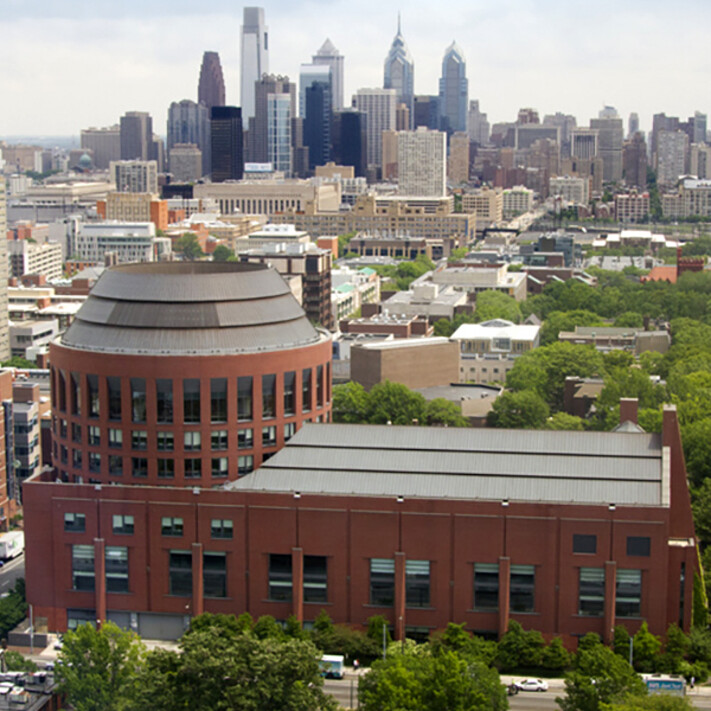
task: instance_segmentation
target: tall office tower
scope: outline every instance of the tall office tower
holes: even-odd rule
[[[125,160],[148,160],[154,158],[152,142],[153,138],[152,119],[148,112],[130,111],[120,118],[120,142],[121,152],[120,159]]]
[[[516,124],[520,125],[535,124],[540,124],[540,119],[537,110],[530,108],[521,108],[518,113]]]
[[[399,132],[392,130],[382,131],[381,138],[382,145],[381,150],[381,179],[387,181],[397,181],[398,175],[398,142]]]
[[[657,156],[656,163],[657,183],[661,185],[672,186],[676,184],[680,176],[685,174],[688,160],[689,146],[688,136],[683,130],[669,131],[662,130],[657,135]]]
[[[193,182],[199,180],[204,174],[203,168],[202,151],[194,144],[186,144],[176,143],[169,151],[170,172],[176,182]]]
[[[321,81],[315,80],[305,87],[305,112],[303,128],[303,138],[305,146],[309,148],[309,169],[313,170],[317,165],[323,165],[330,160],[332,112],[331,107],[331,93],[330,68],[325,67],[329,72],[329,79]]]
[[[367,170],[367,115],[363,112],[351,109],[334,112],[332,139],[333,149],[333,160],[339,165],[353,166],[356,177],[365,177]]]
[[[680,127],[680,122],[678,117],[667,117],[665,113],[662,113],[653,115],[653,120],[650,145],[652,164],[656,166],[657,142],[658,133],[663,130],[668,131],[677,131]]]
[[[292,119],[295,102],[294,92],[290,93],[268,93],[267,98],[267,130],[268,134],[267,149],[267,159],[272,165],[274,170],[283,172],[287,177],[291,176],[293,170],[292,149]]]
[[[229,180],[242,180],[244,171],[241,108],[229,106],[216,106],[211,109],[210,123],[212,164],[211,169],[212,182],[223,182]]]
[[[442,75],[439,82],[440,128],[449,134],[467,129],[468,81],[466,77],[466,63],[462,51],[454,41],[446,50],[442,64]]]
[[[247,153],[247,162],[265,163],[270,161],[269,157],[271,136],[270,132],[269,119],[275,117],[269,110],[270,96],[286,96],[286,104],[282,102],[278,104],[282,110],[287,103],[289,112],[288,123],[296,114],[296,87],[287,77],[264,74],[254,85],[255,105],[255,113],[248,126]],[[277,100],[273,100],[271,108],[276,108]],[[288,134],[291,137],[291,129],[289,125]],[[281,131],[283,136],[284,129],[282,127]]]
[[[303,117],[292,117],[291,124],[291,129],[293,174],[298,177],[303,178],[308,176],[309,153],[308,149],[303,142]]]
[[[401,103],[396,106],[396,130],[399,131],[409,130],[411,125],[410,115],[410,111],[406,104]]]
[[[186,99],[179,102],[172,102],[168,110],[167,131],[167,150],[169,154],[173,147],[178,144],[195,144],[202,153],[202,175],[208,175],[210,171],[210,157],[209,108],[203,102],[197,103]],[[169,169],[174,172],[172,164]]]
[[[700,112],[696,111],[693,117],[689,118],[688,122],[690,129],[688,132],[689,138],[689,142],[698,144],[706,142],[707,122],[707,115]]]
[[[299,87],[299,114],[302,118],[306,118],[306,89],[311,86],[314,82],[327,83],[332,87],[332,78],[331,69],[329,65],[300,64]]]
[[[632,112],[629,116],[628,121],[628,139],[632,139],[635,134],[639,132],[639,117],[636,112]]]
[[[8,289],[7,278],[3,278],[0,282],[0,360],[4,361],[10,358],[9,327],[8,304]],[[0,233],[3,237],[0,241],[0,264],[5,265],[6,272],[8,263],[7,254],[7,239],[4,238],[7,233],[6,204],[6,185],[2,170],[4,166],[4,162],[0,156]]]
[[[105,128],[90,128],[81,130],[81,148],[85,150],[91,150],[92,152],[94,167],[104,170],[108,168],[111,161],[120,160],[121,156],[121,151],[120,128],[118,124],[114,126]]]
[[[449,154],[447,162],[447,175],[451,183],[455,185],[468,182],[469,178],[470,160],[470,139],[467,133],[454,133],[450,140]]]
[[[616,110],[614,117],[610,114],[614,111],[613,107],[605,107],[600,113],[600,118],[590,120],[590,128],[597,129],[599,133],[598,148],[598,154],[603,160],[603,182],[619,182],[622,177],[622,148],[624,137],[623,120],[617,117]]]
[[[487,119],[487,114],[480,111],[479,104],[479,100],[471,100],[469,104],[469,108],[467,126],[467,132],[471,140],[478,145],[484,145],[488,143],[490,132],[490,125]]]
[[[571,155],[573,158],[586,159],[592,159],[598,155],[598,142],[599,136],[598,131],[589,128],[582,127],[571,130]]]
[[[446,171],[447,137],[445,132],[429,130],[423,127],[419,127],[414,131],[402,131],[398,133],[398,177],[399,191],[400,195],[434,197],[440,197],[446,195]]]
[[[644,190],[647,184],[647,146],[643,134],[638,131],[623,145],[623,175],[626,185]]]
[[[414,98],[414,117],[413,115],[414,128],[422,126],[435,130],[439,129],[439,97],[430,95],[416,95]]]
[[[255,82],[259,81],[264,73],[268,73],[268,32],[264,22],[264,9],[259,7],[245,7],[243,11],[243,20],[241,40],[241,117],[243,125],[248,126],[248,120],[255,115]]]
[[[396,123],[396,108],[397,94],[395,89],[359,89],[353,99],[354,107],[367,115],[367,161],[369,169],[373,167],[376,173],[382,162],[382,132],[388,130],[394,130]]]
[[[599,119],[612,119],[619,118],[619,115],[615,107],[606,105],[599,111],[598,116]]]
[[[384,63],[384,88],[396,90],[396,104],[404,103],[409,108],[411,121],[414,117],[414,63],[401,32],[400,17],[398,13],[398,23],[397,32]]]
[[[150,156],[151,160],[155,160],[157,164],[157,168],[159,173],[165,172],[166,168],[166,155],[164,142],[161,137],[154,133],[152,137],[151,146],[151,152]]]
[[[331,69],[332,93],[333,110],[336,111],[343,109],[344,65],[344,57],[333,44],[329,39],[327,39],[315,55],[311,56],[313,65],[328,65]]]
[[[203,57],[200,73],[198,87],[198,103],[204,104],[209,110],[214,106],[223,106],[226,102],[225,87],[222,69],[218,52],[211,51],[205,51]]]
[[[557,126],[560,130],[560,150],[561,158],[569,158],[571,155],[571,135],[577,124],[575,116],[563,114],[561,111],[554,114],[545,116],[543,122],[543,126]]]
[[[691,144],[690,151],[690,166],[689,173],[703,180],[711,179],[711,146],[705,143]]]
[[[155,160],[144,161],[139,159],[111,162],[109,170],[110,178],[115,183],[117,192],[150,193],[158,193],[157,164]]]

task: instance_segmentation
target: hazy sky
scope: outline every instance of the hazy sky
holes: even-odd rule
[[[444,49],[455,39],[466,55],[470,98],[477,98],[492,122],[514,120],[520,107],[533,106],[542,115],[559,111],[575,114],[579,125],[586,125],[604,104],[614,105],[625,119],[633,110],[639,113],[643,130],[650,127],[652,114],[661,111],[686,118],[696,110],[711,111],[708,89],[711,75],[708,29],[711,24],[711,3],[706,0],[598,0],[593,3],[581,0],[454,0],[438,4],[416,0],[401,4],[372,0],[274,0],[263,3],[270,36],[270,71],[297,79],[299,63],[307,62],[328,36],[345,57],[345,94],[348,99],[357,88],[382,86],[384,60],[396,29],[398,8],[402,10],[403,33],[415,62],[415,92],[435,94]],[[154,130],[163,135],[169,102],[196,96],[200,62],[204,49],[219,51],[226,82],[228,103],[239,105],[239,37],[243,6],[226,0],[206,0],[204,10],[188,0],[2,0],[0,51],[0,135],[78,134],[82,127],[112,125],[126,110],[147,110],[153,115]]]

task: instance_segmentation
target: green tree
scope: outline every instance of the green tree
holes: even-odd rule
[[[219,262],[228,261],[230,257],[234,256],[234,252],[230,248],[225,245],[220,244],[216,246],[213,252],[213,261]]]
[[[612,646],[615,653],[624,658],[629,659],[630,638],[631,638],[627,629],[624,625],[615,625],[613,632],[613,642]]]
[[[644,324],[643,317],[640,313],[628,311],[617,316],[614,322],[614,326],[617,327],[642,328]]]
[[[61,690],[67,695],[67,699],[75,711],[111,711],[125,708],[126,701],[133,697],[140,668],[144,657],[144,647],[135,634],[122,630],[111,622],[105,622],[99,630],[88,624],[81,625],[74,631],[70,630],[64,635],[63,644],[55,671]]]
[[[569,332],[574,331],[576,326],[603,326],[604,322],[598,314],[582,309],[568,311],[553,311],[546,318],[541,329],[540,341],[542,345],[546,345],[556,342],[561,331]]]
[[[7,639],[8,633],[26,618],[28,608],[25,597],[25,583],[24,578],[17,579],[13,588],[7,596],[0,599],[0,639]]]
[[[601,704],[602,711],[693,711],[694,707],[691,703],[688,697],[683,697],[673,696],[669,694],[655,694],[651,695],[630,695],[624,698],[620,701],[609,704]]]
[[[25,657],[19,652],[11,650],[6,650],[4,656],[6,668],[10,671],[17,671],[36,672],[38,668],[37,664],[31,659]]]
[[[33,369],[37,368],[36,362],[28,360],[19,356],[14,356],[7,360],[1,363],[2,367],[12,367],[22,369]]]
[[[568,668],[571,662],[571,655],[565,648],[560,637],[555,637],[543,650],[541,658],[541,665],[547,670],[559,672]]]
[[[397,425],[411,425],[416,419],[419,424],[424,422],[426,402],[423,396],[410,390],[403,384],[386,381],[373,386],[369,394],[366,416],[368,422],[372,424],[384,424],[388,422]]]
[[[432,635],[430,641],[430,648],[433,654],[437,655],[443,651],[452,651],[464,657],[478,660],[490,667],[496,658],[497,648],[497,643],[471,634],[464,629],[464,623],[456,624],[450,622],[445,630],[440,631]]]
[[[694,499],[694,509],[697,531],[706,545],[711,542],[711,419],[702,419],[683,426],[682,440],[688,477],[692,485],[700,488]]]
[[[549,413],[548,406],[540,395],[530,389],[518,392],[505,392],[496,399],[487,418],[488,425],[501,428],[526,429],[539,429],[545,426]]]
[[[654,671],[658,661],[658,657],[662,644],[660,638],[649,632],[647,621],[645,619],[633,638],[633,657],[635,669],[644,672],[650,672]]]
[[[545,429],[552,430],[559,430],[580,431],[584,430],[584,422],[582,418],[563,412],[557,412],[546,421],[545,425]]]
[[[478,322],[482,322],[494,319],[504,319],[516,323],[520,323],[522,319],[521,309],[518,302],[512,297],[501,292],[492,290],[477,293],[475,315]]]
[[[369,395],[361,384],[353,382],[349,382],[344,384],[334,385],[332,395],[332,409],[334,422],[343,423],[362,423],[367,421],[367,417],[369,402]]]
[[[540,632],[533,630],[525,631],[518,621],[511,620],[508,629],[499,642],[497,651],[496,662],[497,667],[503,671],[513,670],[519,668],[528,668],[540,666],[545,642]]]
[[[182,255],[185,260],[194,261],[199,259],[205,255],[200,245],[197,235],[191,232],[187,232],[175,240],[173,247],[174,250]]]
[[[426,403],[425,409],[425,420],[424,424],[431,425],[445,425],[451,427],[465,427],[469,426],[469,421],[462,415],[459,407],[454,403],[443,398],[436,398]]]

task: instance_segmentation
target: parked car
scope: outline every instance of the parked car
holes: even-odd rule
[[[520,691],[534,691],[543,692],[548,690],[548,685],[546,681],[539,679],[529,679],[524,679],[514,683]]]

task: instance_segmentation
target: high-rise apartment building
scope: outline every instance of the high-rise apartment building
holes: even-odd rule
[[[291,142],[291,126],[284,128],[283,121],[288,119],[289,125],[296,114],[296,86],[285,76],[265,75],[254,85],[255,105],[255,115],[250,119],[247,144],[248,152],[247,161],[259,163],[272,162],[269,155],[280,154],[280,163],[284,166],[285,150],[275,146],[287,133]],[[276,131],[279,135],[273,134],[272,130]],[[289,174],[291,170],[289,157]]]
[[[244,171],[242,123],[241,108],[230,106],[214,106],[211,110],[210,124],[211,134],[211,154],[212,158],[211,177],[214,183],[230,180],[242,180]]]
[[[255,115],[255,82],[259,81],[264,73],[268,73],[268,33],[264,18],[264,9],[259,7],[244,7],[243,12],[243,22],[241,36],[241,115],[243,124],[248,126],[248,120]]]
[[[99,128],[93,127],[81,130],[81,148],[88,151],[92,151],[93,164],[95,168],[104,170],[109,168],[110,161],[121,160],[121,134],[119,125],[115,125],[111,127]]]
[[[203,57],[200,73],[198,87],[198,103],[204,104],[208,110],[214,106],[223,106],[226,102],[225,87],[222,69],[219,54],[213,51],[205,51]]]
[[[0,360],[7,360],[10,356],[9,329],[8,304],[8,292],[7,277],[0,280]],[[5,162],[0,158],[0,235],[3,237],[0,240],[0,264],[7,265],[7,241],[5,237],[7,233],[6,204],[6,185],[4,176],[2,174],[2,168]]]
[[[664,113],[653,115],[653,120],[650,145],[652,161],[652,165],[656,166],[657,158],[656,159],[657,149],[657,139],[660,131],[675,131],[681,128],[679,117],[669,117]]]
[[[169,157],[170,171],[173,177],[176,182],[193,182],[200,179],[203,175],[208,174],[203,171],[203,156],[202,152],[195,144],[189,143],[185,144],[181,143],[176,143],[169,151]]]
[[[565,114],[561,112],[557,112],[554,114],[545,116],[543,122],[543,126],[557,126],[560,130],[559,140],[560,144],[560,154],[562,158],[569,158],[571,155],[571,137],[572,131],[576,128],[577,124],[575,116],[569,114]]]
[[[111,180],[115,183],[117,191],[122,192],[147,193],[158,193],[157,172],[157,161],[127,160],[111,162],[109,170]]]
[[[467,133],[459,132],[452,135],[450,141],[449,154],[447,162],[447,175],[452,184],[459,184],[468,182],[469,178],[470,156],[470,139]]]
[[[435,130],[439,130],[439,97],[432,95],[416,95],[414,98],[414,128],[422,126]]]
[[[398,23],[397,32],[385,61],[384,66],[384,88],[396,90],[396,104],[405,104],[410,113],[410,123],[409,128],[413,125],[414,113],[414,63],[401,32],[400,18],[398,14]]]
[[[611,107],[606,107],[601,111],[598,119],[591,119],[590,128],[597,129],[599,134],[598,147],[598,154],[603,162],[603,182],[619,182],[622,178],[622,151],[624,136],[623,120],[617,116],[616,111],[613,117],[612,113],[615,110]]]
[[[335,111],[334,116],[332,137],[333,153],[333,159],[339,165],[345,165],[352,166],[356,177],[365,177],[367,170],[367,115],[363,112],[352,109],[347,109],[342,111]]]
[[[328,37],[322,46],[312,58],[313,65],[326,65],[330,67],[331,71],[332,95],[332,105],[334,112],[343,108],[344,66],[344,58]]]
[[[396,108],[397,94],[395,89],[359,89],[354,97],[354,107],[367,115],[367,162],[369,167],[380,168],[382,159],[382,132],[388,130],[394,130],[396,125]]]
[[[625,183],[629,186],[645,189],[647,184],[647,147],[643,133],[637,132],[623,145],[623,175]]]
[[[454,132],[467,130],[468,86],[468,80],[466,76],[466,62],[461,49],[454,41],[445,52],[442,64],[442,73],[439,83],[439,105],[441,123],[440,128],[450,134]]]
[[[661,130],[657,136],[657,146],[656,163],[657,181],[659,185],[671,186],[676,184],[680,177],[686,173],[689,150],[689,141],[688,136],[683,130],[671,131]]]
[[[121,160],[149,160],[154,158],[152,118],[148,112],[130,111],[120,118],[120,136]]]
[[[438,131],[432,131],[419,126],[415,131],[403,131],[398,133],[398,181],[400,194],[410,196],[441,197],[446,195],[446,162],[447,156],[446,133]]]
[[[598,131],[590,128],[581,127],[575,128],[571,131],[571,157],[588,160],[594,158],[598,155]]]
[[[711,146],[704,143],[691,144],[690,151],[690,162],[689,173],[694,176],[700,179],[711,179]]]
[[[487,119],[487,114],[480,111],[479,104],[479,100],[471,100],[469,104],[468,120],[467,125],[467,131],[470,139],[475,143],[479,145],[484,145],[488,143],[490,131],[490,125]]]
[[[210,174],[210,142],[209,109],[205,103],[197,103],[186,99],[179,102],[172,102],[168,110],[167,133],[167,148],[169,155],[176,144],[193,144],[199,148],[202,153],[202,175]],[[172,163],[169,168],[175,173]]]

